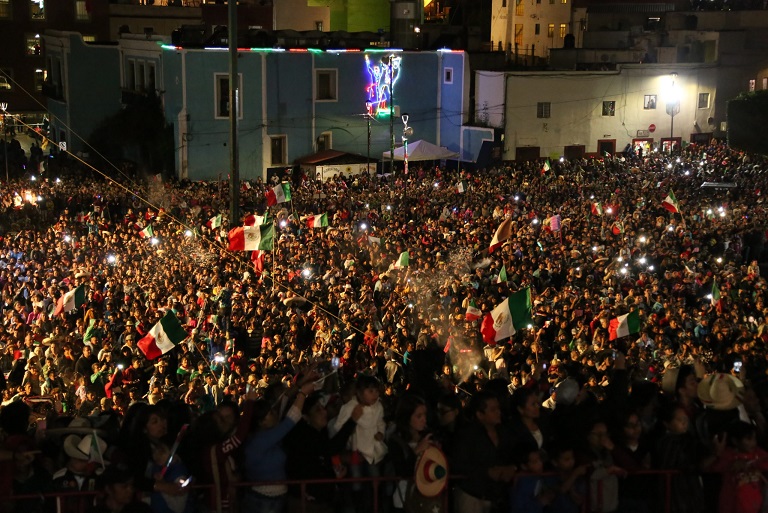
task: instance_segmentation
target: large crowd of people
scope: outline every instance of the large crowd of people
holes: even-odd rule
[[[390,177],[340,176],[323,182],[300,172],[290,173],[291,201],[268,207],[265,193],[276,183],[248,182],[240,191],[242,219],[229,219],[227,184],[175,182],[153,177],[139,185],[114,168],[107,179],[72,160],[46,165],[0,186],[0,283],[3,311],[0,326],[0,494],[2,511],[192,512],[197,511],[370,511],[375,500],[381,511],[410,511],[501,512],[649,511],[758,513],[764,509],[767,460],[768,320],[763,263],[768,160],[712,144],[688,146],[673,155],[658,153],[540,162],[520,162],[473,172],[414,164]],[[483,336],[482,320],[511,294],[527,289],[532,300],[530,319],[509,338]],[[436,446],[448,456],[448,501],[428,500],[410,480],[420,456]],[[273,247],[253,252],[227,250],[228,230],[255,220],[274,226]],[[177,317],[188,337],[149,361],[141,343],[161,319]],[[510,218],[512,230],[491,252],[489,247],[498,227]],[[43,500],[29,497],[73,491],[97,493]],[[326,213],[328,226],[310,227],[306,217]],[[675,213],[661,205],[667,197],[677,198]],[[360,478],[386,476],[377,487]]]

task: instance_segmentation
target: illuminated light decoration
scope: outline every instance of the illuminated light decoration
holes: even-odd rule
[[[368,114],[373,116],[386,115],[391,115],[391,108],[390,101],[392,93],[401,73],[402,68],[401,64],[402,58],[393,54],[383,57],[376,64],[366,53],[365,58],[366,71],[369,77],[369,81],[366,87],[366,102],[369,110]]]
[[[290,51],[288,52],[297,52],[306,53],[310,50],[302,48],[301,48],[292,48],[288,50]]]

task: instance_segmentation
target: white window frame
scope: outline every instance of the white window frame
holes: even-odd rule
[[[286,165],[287,162],[288,148],[287,149],[288,139],[287,134],[278,134],[276,135],[270,135],[270,154],[269,167],[273,167]],[[280,139],[283,141],[282,147],[282,151],[281,162],[274,162],[272,151],[272,141]]]
[[[318,140],[322,139],[326,139],[327,141],[326,147],[323,149],[327,150],[332,149],[332,140],[333,142],[332,135],[332,131],[324,131],[318,136]],[[320,151],[318,145],[318,148],[316,148],[316,151]]]
[[[338,69],[334,68],[317,68],[315,71],[315,101],[319,103],[338,102],[339,95],[338,93],[339,89],[338,78]],[[319,90],[320,76],[328,74],[331,78],[330,90],[331,98],[319,98]]]
[[[221,78],[229,79],[229,73],[214,73],[214,96],[213,100],[214,104],[214,119],[229,119],[229,115],[224,116],[220,115],[218,102],[220,95],[220,91],[219,86]],[[239,111],[238,115],[238,119],[243,119],[244,106],[243,79],[242,73],[238,73],[239,83],[239,98],[238,107]],[[229,94],[227,89],[227,95]]]
[[[551,102],[537,102],[537,119],[546,119],[551,118]]]
[[[454,80],[454,71],[453,67],[445,67],[443,71],[444,71],[443,76],[444,77],[443,82],[445,84],[453,84]]]
[[[698,94],[697,101],[697,108],[700,109],[706,109],[710,108],[711,96],[709,92],[701,92]],[[702,106],[701,103],[702,95],[706,95],[706,105]]]

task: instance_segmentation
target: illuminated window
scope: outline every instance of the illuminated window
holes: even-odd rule
[[[754,92],[756,87],[756,82],[754,79],[750,79],[752,80],[749,80],[749,92]]]
[[[550,114],[551,104],[550,102],[537,102],[537,118],[550,118]]]
[[[549,37],[553,37],[554,35],[554,29],[555,25],[553,24],[548,24],[548,28],[547,35]]]
[[[75,0],[75,17],[76,21],[90,21],[90,14],[87,8],[87,4],[85,0]]]
[[[82,35],[82,38],[84,42],[88,43],[92,43],[96,41],[96,39],[94,35]]]
[[[319,152],[327,150],[332,149],[332,132],[323,132],[317,139],[317,146],[316,151]]]
[[[515,34],[514,41],[515,45],[519,47],[522,46],[523,42],[523,24],[515,24]]]
[[[10,2],[10,0],[0,0],[0,19],[10,19],[11,15]]]
[[[337,74],[337,69],[318,69],[315,74],[316,78],[316,95],[315,99],[319,101],[338,101]]]
[[[7,91],[12,90],[13,86],[12,85],[12,80],[13,74],[11,68],[0,68],[0,91]]]
[[[36,69],[34,77],[35,91],[41,92],[43,88],[43,84],[47,78],[47,71],[42,69]]]
[[[567,0],[561,0],[561,4],[567,4]]]
[[[704,109],[709,108],[710,93],[699,93],[698,98],[698,108],[700,109]]]
[[[42,52],[41,51],[41,39],[40,34],[28,34],[26,37],[26,54],[33,56],[40,56]]]
[[[524,15],[524,5],[523,0],[516,0],[516,4],[515,13],[518,17]]]
[[[764,90],[768,90],[768,78],[762,78],[762,89]]]
[[[229,99],[229,74],[215,74],[215,95],[216,101],[215,112],[217,118],[226,118],[230,116]],[[238,118],[243,118],[243,94],[242,73],[239,76],[240,85],[239,89]]]
[[[602,116],[615,116],[615,101],[603,101],[602,104]]]
[[[30,6],[31,18],[34,20],[45,20],[44,0],[30,0]]]
[[[280,136],[270,136],[271,166],[286,164],[287,158],[286,150],[287,144],[287,136],[282,135]]]
[[[564,38],[567,33],[566,31],[567,29],[567,25],[565,24],[560,24],[559,29],[559,36],[561,39]]]

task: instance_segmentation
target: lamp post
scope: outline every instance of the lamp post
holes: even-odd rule
[[[678,88],[676,83],[677,73],[671,73],[670,78],[670,84],[667,91],[666,104],[666,111],[668,115],[670,115],[671,120],[670,131],[669,152],[672,153],[674,138],[673,140],[674,128],[674,118],[680,111],[680,97]]]
[[[391,170],[393,181],[395,176],[394,161],[394,151],[395,145],[394,124],[394,65],[395,55],[391,54],[389,58],[389,84],[390,116],[390,152]]]
[[[372,105],[373,105],[369,100],[366,104],[366,114],[365,114],[367,122],[367,164],[366,173],[370,176],[370,158],[371,136],[371,127]]]
[[[404,148],[404,174],[407,175],[408,173],[408,139],[413,133],[413,129],[408,126],[409,115],[406,113],[401,116],[403,124],[403,131],[402,140]]]
[[[8,103],[4,102],[0,104],[0,109],[3,113],[3,120],[4,142],[4,157],[5,163],[6,183],[9,183],[9,178],[8,155],[8,145],[7,136],[8,132],[7,121],[7,113]]]

